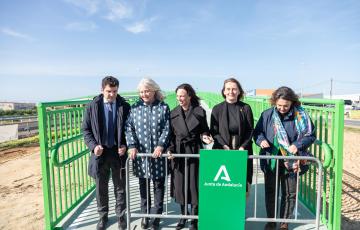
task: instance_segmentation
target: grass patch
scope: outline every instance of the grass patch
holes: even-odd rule
[[[21,110],[0,110],[0,116],[25,116],[36,115],[37,113],[36,107],[35,107],[31,109]]]
[[[8,141],[1,143],[0,144],[0,149],[9,149],[19,147],[34,146],[38,146],[39,144],[39,137],[37,134],[36,136],[25,138],[18,140],[14,140]]]

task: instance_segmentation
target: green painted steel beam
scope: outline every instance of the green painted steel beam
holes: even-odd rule
[[[47,143],[48,143],[46,131],[47,130],[46,125],[46,110],[45,106],[41,103],[37,104],[38,124],[39,135],[40,149],[41,163],[42,171],[42,177],[43,191],[44,207],[45,229],[51,230],[52,226],[52,212],[51,214],[52,206],[50,186],[50,171],[48,161],[48,148]]]
[[[323,168],[325,168],[325,169],[331,166],[333,161],[333,156],[331,146],[326,143],[320,140],[317,140],[313,143],[320,146],[324,149],[325,155],[324,161],[323,164]]]
[[[59,162],[59,158],[58,156],[60,147],[75,141],[80,140],[83,138],[83,134],[79,134],[79,135],[72,137],[63,141],[59,142],[54,145],[54,147],[51,152],[51,161],[55,167],[62,167],[71,163],[85,155],[89,153],[89,151],[90,150],[86,149],[67,159],[63,161]]]

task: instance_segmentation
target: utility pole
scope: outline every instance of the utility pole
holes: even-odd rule
[[[330,99],[332,99],[333,91],[333,78],[331,78],[331,82],[330,91]]]

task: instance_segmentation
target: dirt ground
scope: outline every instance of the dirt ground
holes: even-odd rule
[[[360,159],[360,130],[356,132],[352,131],[346,131],[344,137],[344,144],[343,173],[343,180],[342,203],[342,229],[351,230],[360,230],[360,169],[359,165]]]
[[[44,221],[41,172],[39,149],[38,147],[26,147],[0,151],[0,224],[0,229],[44,229]],[[360,161],[360,145],[358,141],[360,140],[360,131],[345,131],[344,156],[343,191],[342,202],[342,229],[351,230],[360,229],[360,168],[358,165]]]
[[[39,149],[39,147],[30,147],[26,148],[20,148],[2,151],[0,153],[0,219],[0,229],[32,229],[36,230],[44,228],[44,222],[42,190],[41,171]]]

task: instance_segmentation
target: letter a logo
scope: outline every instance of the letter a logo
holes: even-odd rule
[[[214,179],[214,181],[218,181],[219,177],[220,179],[228,181],[228,182],[231,181],[231,180],[228,173],[226,168],[225,165],[221,165],[221,166],[218,171]],[[223,172],[224,175],[223,176],[220,177],[220,175],[222,175]]]

